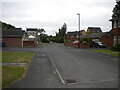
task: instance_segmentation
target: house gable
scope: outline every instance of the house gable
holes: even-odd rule
[[[87,33],[102,33],[102,31],[100,27],[88,27],[87,29]]]

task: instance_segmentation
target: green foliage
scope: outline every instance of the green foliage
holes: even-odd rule
[[[86,34],[91,34],[93,32],[86,32]]]
[[[81,38],[80,41],[80,43],[84,43],[84,44],[89,42],[91,40],[88,38]]]
[[[2,30],[8,30],[12,28],[16,28],[15,27],[11,25],[0,21],[0,29],[2,25]]]
[[[45,33],[45,31],[43,28],[36,30],[39,32],[37,33],[43,34],[41,33]]]
[[[41,39],[43,36],[45,32],[46,31],[42,28],[38,28],[40,29],[37,29],[37,31],[39,35],[37,36],[37,40],[40,41],[41,41]]]
[[[55,41],[54,39],[54,41],[58,43],[63,43],[66,35],[66,32],[67,26],[64,22],[64,24],[61,28],[61,30],[60,28],[58,33],[56,33]]]
[[[115,2],[117,3],[114,8],[113,10],[113,14],[112,17],[115,18],[120,18],[120,0],[119,2]]]
[[[49,43],[48,36],[44,34],[43,33],[40,37],[40,41],[43,43]]]
[[[84,44],[85,44],[88,42],[86,41],[81,42]]]
[[[114,44],[116,45],[110,48],[112,51],[120,51],[120,44]]]

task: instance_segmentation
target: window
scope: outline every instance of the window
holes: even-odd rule
[[[77,38],[79,38],[79,35],[77,35]]]
[[[117,36],[114,36],[114,40],[118,39],[117,38]]]
[[[118,36],[118,42],[120,45],[120,36]]]
[[[117,36],[114,36],[114,46],[117,42]]]
[[[120,19],[118,22],[118,26],[120,29]]]
[[[117,28],[117,24],[115,20],[114,23],[114,28]]]

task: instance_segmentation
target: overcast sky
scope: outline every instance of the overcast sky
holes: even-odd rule
[[[46,33],[50,35],[51,33],[53,36],[53,31],[56,32],[65,22],[67,25],[67,31],[74,31],[78,30],[78,17],[77,13],[80,13],[80,28],[81,30],[85,29],[86,31],[87,27],[93,27],[91,26],[97,27],[101,27],[102,31],[109,31],[111,28],[111,24],[109,20],[111,18],[113,7],[115,6],[116,2],[115,0],[2,0],[2,16],[0,16],[0,20],[4,22],[8,23],[17,27],[20,27],[24,29],[27,28],[41,28],[45,29]],[[54,34],[55,36],[55,33]]]

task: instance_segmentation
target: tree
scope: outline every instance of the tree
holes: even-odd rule
[[[5,22],[0,21],[0,26],[1,24],[0,28],[2,28],[2,30],[9,30],[15,28],[15,27],[9,24],[3,23]]]
[[[41,34],[40,37],[41,42],[44,43],[49,43],[48,36],[47,34]]]
[[[43,34],[41,33],[45,33],[45,30],[41,28],[41,30],[39,27],[38,32],[38,33]]]
[[[64,39],[66,35],[67,25],[64,23],[62,27],[58,30],[60,32],[56,33],[55,41],[58,43],[63,43],[64,41]]]
[[[120,0],[119,2],[115,2],[117,3],[114,8],[113,11],[113,13],[112,18],[115,19],[113,18],[120,19]]]
[[[45,32],[46,31],[42,28],[38,28],[40,29],[37,29],[38,35],[37,37],[38,41],[42,41],[43,36],[42,36]]]

